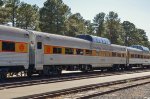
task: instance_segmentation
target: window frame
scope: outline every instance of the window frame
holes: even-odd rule
[[[82,49],[76,49],[76,55],[84,55],[84,50]],[[81,52],[82,52],[82,53],[81,54]]]
[[[65,54],[69,55],[73,55],[74,53],[74,48],[65,48]],[[68,50],[68,51],[67,52],[67,50]]]
[[[60,47],[53,46],[53,54],[62,54],[62,48]],[[56,51],[55,53],[54,51]],[[57,49],[55,50],[55,49]],[[60,50],[59,49],[60,49]]]
[[[86,49],[85,51],[85,55],[92,55],[92,50],[90,50]]]
[[[42,47],[42,42],[37,42],[37,49],[40,50],[44,47]]]
[[[15,49],[16,43],[15,42],[9,41],[2,41],[2,51],[5,52],[15,52],[16,48]],[[8,44],[6,49],[6,44],[5,45],[4,47],[4,43],[5,43],[9,44],[8,43],[14,44],[8,47]]]

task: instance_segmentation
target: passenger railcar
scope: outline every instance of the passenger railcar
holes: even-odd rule
[[[1,26],[0,24],[0,77],[6,77],[8,72],[9,73],[17,73],[23,71],[27,72],[27,75],[30,76],[35,73],[47,75],[61,74],[62,69],[63,70],[80,70],[85,72],[97,69],[101,69],[101,70],[105,69],[122,70],[131,68],[137,66],[145,67],[149,67],[150,63],[150,56],[149,51],[148,49],[144,50],[138,48],[140,47],[134,47],[134,48],[123,46],[113,44],[106,38],[99,37],[90,35],[78,35],[76,38],[46,33],[34,31],[20,29],[6,26]]]
[[[0,76],[6,76],[7,72],[13,73],[17,73],[21,71],[25,71],[23,70],[28,69],[29,65],[29,32],[28,32],[25,30],[14,28],[6,26],[0,26]]]
[[[128,65],[131,67],[136,66],[141,66],[143,63],[143,61],[142,56],[143,54],[142,50],[137,49],[135,48],[127,47],[128,58],[127,56]]]
[[[140,54],[139,53],[138,58],[140,58],[140,62],[142,59],[142,67],[149,67],[150,65],[150,56],[149,49],[146,47],[139,45],[133,45],[130,47],[138,49],[142,51],[142,54]],[[132,56],[135,57],[135,56],[136,55]]]
[[[80,39],[75,38],[71,37],[61,36],[58,35],[45,33],[33,31],[29,31],[30,33],[31,40],[32,44],[30,49],[32,50],[30,55],[31,61],[30,59],[31,64],[32,64],[30,69],[28,70],[35,69],[36,71],[43,72],[44,72],[45,75],[48,75],[52,73],[59,73],[63,70],[61,69],[70,70],[83,70],[83,67],[90,68],[89,64],[91,64],[91,61],[90,56],[92,56],[92,53],[90,48],[91,42]]]

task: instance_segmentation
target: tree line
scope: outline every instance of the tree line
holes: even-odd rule
[[[82,17],[80,13],[71,13],[71,8],[65,4],[62,0],[47,0],[42,8],[40,8],[36,5],[34,5],[28,4],[24,2],[20,2],[20,0],[0,0],[0,24],[3,24],[12,23],[12,26],[18,27],[24,29],[28,29],[40,31],[45,32],[58,34],[62,35],[71,36],[73,37],[79,34],[87,34],[99,36],[108,38],[113,44],[117,44],[126,46],[137,45],[141,45],[146,46],[150,48],[150,43],[147,36],[145,31],[142,29],[137,28],[132,22],[126,21],[121,22],[121,20],[116,12],[112,11],[111,11],[107,14],[103,12],[98,13],[92,20],[93,21],[87,20],[86,20]]]

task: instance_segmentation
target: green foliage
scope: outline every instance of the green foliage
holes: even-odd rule
[[[104,26],[105,13],[102,12],[98,14],[94,17],[94,21],[93,19],[95,29],[97,36],[102,36],[102,34],[103,34],[105,29]]]
[[[118,31],[120,27],[120,19],[118,18],[118,14],[112,11],[110,12],[109,13],[106,17],[106,21],[105,25],[106,23],[107,34],[106,34],[108,38],[109,38],[111,42],[116,44],[117,42],[118,44],[118,40],[117,40],[119,37],[119,31]]]
[[[110,39],[111,41],[111,43],[116,44],[128,46],[135,45],[137,45],[150,46],[150,44],[148,40],[148,36],[147,38],[146,33],[144,30],[136,28],[136,26],[132,23],[128,21],[123,21],[125,22],[121,23],[119,17],[118,19],[118,14],[112,11],[107,15],[106,16],[105,18],[105,13],[102,12],[98,14],[94,17],[93,24],[95,25],[91,26],[95,28],[94,32],[95,31],[96,31],[96,35],[99,36],[105,37]]]
[[[12,25],[15,26],[15,21],[17,13],[17,9],[20,3],[20,0],[5,0],[5,5],[6,3],[5,7],[10,9],[11,17]]]
[[[10,8],[5,6],[4,3],[5,5],[7,1],[8,2],[7,0],[3,1],[5,0],[0,0],[0,24],[6,24],[11,21],[10,17],[11,19],[11,9]]]
[[[94,30],[95,32],[94,24],[92,23],[90,22],[92,21],[86,20],[85,21],[86,32],[84,32],[90,35],[95,35]]]
[[[78,13],[71,15],[66,22],[66,30],[65,35],[71,36],[75,36],[79,34],[85,34],[86,32],[85,20],[83,18],[80,14],[81,13]]]
[[[4,3],[2,0],[0,0],[0,5],[1,7]]]
[[[134,24],[128,21],[124,21],[122,24],[123,28],[124,28],[125,36],[125,44],[126,46],[137,45],[149,46],[148,36],[147,38],[146,33],[145,31],[141,29],[137,29]]]
[[[11,14],[10,13],[10,9],[9,8],[1,7],[0,8],[0,24],[5,24],[11,21],[10,18]]]
[[[66,19],[70,13],[70,8],[61,1],[63,0],[48,0],[44,3],[44,7],[40,9],[40,27],[42,31],[51,33],[64,34],[65,24]]]
[[[40,30],[38,28],[39,24],[39,20],[38,22],[39,18],[38,10],[39,8],[35,5],[33,5],[33,6],[29,4],[22,2],[18,8],[17,11],[16,22],[16,26],[21,28],[25,29]]]
[[[128,46],[132,45],[132,42],[136,40],[136,34],[135,36],[136,29],[134,24],[129,22],[130,21],[125,21],[122,23],[125,33],[125,44],[123,44],[127,46],[130,45]]]
[[[39,9],[38,6],[34,5],[32,5],[25,3],[21,2],[20,4],[20,0],[5,0],[5,2],[3,3],[5,3],[3,7],[0,7],[0,23],[3,24],[8,24],[6,23],[11,22],[13,25],[14,26],[21,28],[28,29],[26,28],[30,29],[35,30],[40,30],[39,25],[39,11],[38,13]]]

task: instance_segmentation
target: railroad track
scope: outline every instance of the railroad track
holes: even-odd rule
[[[49,99],[55,98],[60,99],[65,98],[72,99],[70,98],[81,99],[86,99],[101,95],[107,94],[115,91],[122,90],[133,87],[142,85],[150,83],[150,76],[145,76],[143,77],[133,78],[121,80],[108,82],[107,83],[103,83],[91,85],[82,86],[74,88],[66,89],[53,92],[49,92],[40,94],[32,95],[23,97],[15,98],[18,99],[22,98],[25,99],[44,99],[51,98]],[[89,93],[90,94],[85,94],[85,93]],[[93,90],[98,90],[96,91]],[[92,92],[89,92],[90,91]]]
[[[26,79],[26,80],[24,79],[19,81],[13,82],[5,82],[0,84],[0,90],[12,88],[27,86],[29,86],[41,84],[55,83],[59,82],[68,81],[77,80],[91,78],[102,77],[116,75],[126,74],[130,74],[140,72],[138,73],[143,72],[147,72],[145,71],[149,72],[150,70],[144,69],[140,70],[142,69],[136,69],[131,71],[117,72],[98,72],[100,71],[85,73],[74,73],[63,75],[58,77],[48,78],[44,78],[36,77],[32,79]]]

